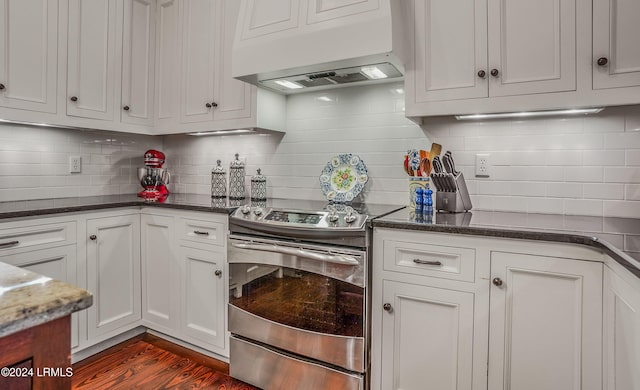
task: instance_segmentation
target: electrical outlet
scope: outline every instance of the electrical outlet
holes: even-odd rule
[[[70,156],[69,161],[69,173],[80,173],[81,171],[81,156]]]
[[[490,177],[490,154],[476,154],[475,177]]]

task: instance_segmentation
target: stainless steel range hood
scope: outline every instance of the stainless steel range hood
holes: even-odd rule
[[[411,17],[411,1],[385,0],[272,0],[268,1],[242,0],[232,54],[232,73],[235,78],[285,94],[296,93],[366,83],[377,83],[397,80],[403,76],[406,45],[411,42],[404,20]]]

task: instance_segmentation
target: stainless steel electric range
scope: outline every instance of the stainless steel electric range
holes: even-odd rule
[[[360,204],[348,205],[309,201],[274,200],[264,207],[241,206],[230,216],[229,254],[229,328],[231,335],[230,376],[265,389],[366,389],[369,364],[370,262],[369,244],[371,235],[366,226],[368,219],[390,213],[402,207]]]

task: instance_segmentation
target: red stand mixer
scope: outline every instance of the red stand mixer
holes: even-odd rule
[[[160,201],[160,202],[164,201],[169,194],[169,192],[166,185],[169,184],[170,176],[169,172],[163,166],[165,159],[165,154],[154,149],[144,152],[144,159],[145,167],[138,168],[138,177],[144,189],[138,193],[138,196],[148,200]]]

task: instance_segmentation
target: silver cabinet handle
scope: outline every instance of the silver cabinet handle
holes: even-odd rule
[[[196,230],[195,229],[194,234],[204,236],[208,236],[209,234],[209,232],[205,232]]]
[[[254,250],[265,251],[291,255],[330,263],[350,265],[359,265],[359,261],[355,257],[341,254],[339,255],[325,254],[308,251],[301,248],[296,248],[284,247],[273,244],[241,243],[232,242],[231,245],[236,248]]]
[[[15,240],[15,241],[6,242],[4,243],[0,243],[0,248],[6,248],[15,246],[19,244],[19,241]]]
[[[442,265],[442,262],[440,261],[431,261],[423,260],[416,258],[417,259],[413,259],[413,262],[417,264],[426,265],[434,265],[438,266]]]

